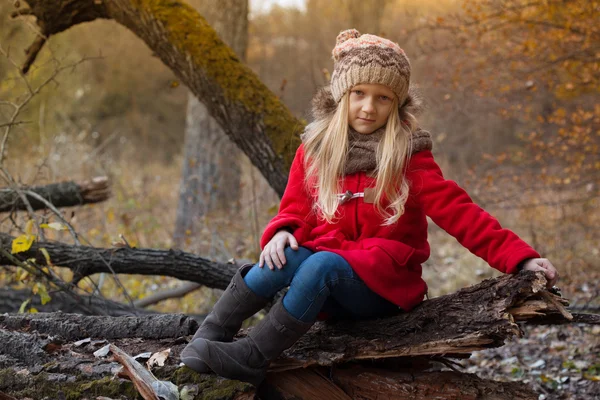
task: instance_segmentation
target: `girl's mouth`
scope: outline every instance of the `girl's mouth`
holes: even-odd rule
[[[362,118],[359,117],[359,119],[364,121],[367,122],[375,122],[375,120],[373,120]]]

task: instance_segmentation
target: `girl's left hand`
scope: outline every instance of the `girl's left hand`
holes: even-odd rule
[[[542,258],[534,258],[526,261],[523,265],[522,270],[539,271],[543,272],[548,280],[547,287],[550,288],[558,281],[559,275],[556,269],[548,259]]]

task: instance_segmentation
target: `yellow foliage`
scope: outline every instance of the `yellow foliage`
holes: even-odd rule
[[[23,234],[13,239],[11,253],[14,254],[26,251],[30,249],[36,237],[35,235]]]

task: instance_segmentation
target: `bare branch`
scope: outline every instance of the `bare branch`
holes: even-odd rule
[[[12,122],[0,124],[0,128],[2,128],[14,126],[26,124],[32,123],[32,121],[14,121],[16,122]]]
[[[168,299],[179,298],[183,297],[189,293],[202,287],[202,285],[198,283],[190,282],[186,282],[178,287],[153,294],[143,298],[139,300],[134,301],[134,306],[144,308],[158,303]]]
[[[24,193],[36,199],[42,203],[45,204],[47,208],[51,210],[55,215],[67,228],[71,234],[74,240],[77,245],[81,245],[80,240],[79,242],[78,236],[71,224],[62,216],[62,214],[54,205],[34,191],[26,190]]]

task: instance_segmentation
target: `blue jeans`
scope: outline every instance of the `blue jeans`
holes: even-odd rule
[[[266,264],[261,268],[256,264],[250,269],[244,278],[245,282],[254,293],[267,298],[273,297],[278,291],[288,286],[290,287],[283,299],[284,308],[294,317],[304,322],[311,322],[315,320],[319,312],[323,311],[335,317],[356,319],[388,316],[400,312],[399,307],[380,296],[367,287],[363,281],[358,277],[344,258],[334,253],[325,251],[315,252],[303,247],[293,251],[288,245],[285,250],[286,263],[282,269],[270,270]]]

